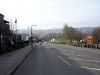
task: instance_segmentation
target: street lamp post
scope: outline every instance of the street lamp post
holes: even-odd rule
[[[36,25],[31,25],[31,48],[33,48],[33,40],[32,33],[33,35],[32,31],[32,27],[34,26],[38,26]]]
[[[15,25],[16,27],[15,31],[16,37],[15,36],[16,40],[15,42],[16,46],[17,47],[18,47],[18,43],[17,40],[18,42],[17,31],[17,19],[15,19]]]

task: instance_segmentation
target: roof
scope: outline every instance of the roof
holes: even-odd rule
[[[4,18],[4,15],[0,13],[0,16],[3,16]]]
[[[4,20],[4,23],[10,23],[8,21]]]

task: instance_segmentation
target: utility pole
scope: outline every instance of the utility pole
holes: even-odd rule
[[[32,25],[31,28],[31,48],[33,48],[32,37]]]
[[[31,25],[31,48],[33,48],[33,38],[32,33],[33,35],[32,30],[33,32],[32,27],[33,26],[38,26],[36,25]]]

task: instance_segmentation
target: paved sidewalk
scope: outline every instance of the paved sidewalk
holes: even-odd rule
[[[31,47],[27,47],[25,48],[24,48],[11,52],[4,55],[0,56],[0,75],[8,75],[21,63],[25,58],[32,50]]]

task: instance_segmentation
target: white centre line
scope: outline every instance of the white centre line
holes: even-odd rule
[[[85,61],[96,62],[100,63],[100,61],[92,60],[88,60],[76,58],[68,58],[70,59],[81,60]]]
[[[57,56],[59,58],[66,63],[66,64],[70,66],[71,64],[62,58],[63,57]]]
[[[74,66],[80,68],[93,70],[100,71],[100,68],[93,68],[81,66]]]

